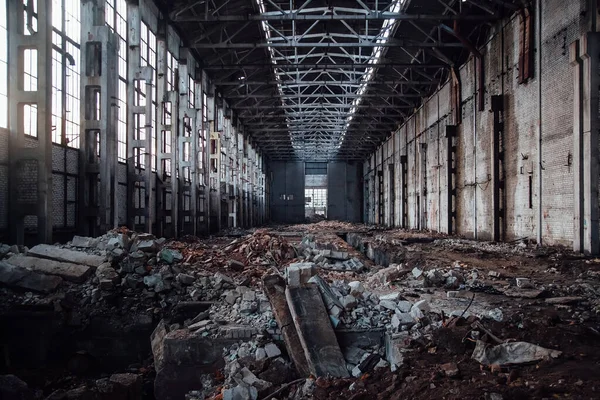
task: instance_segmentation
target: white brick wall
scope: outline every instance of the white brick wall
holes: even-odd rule
[[[460,68],[462,99],[462,124],[458,127],[457,150],[458,169],[457,184],[457,215],[456,226],[458,233],[482,239],[491,239],[493,221],[492,204],[491,165],[493,114],[491,110],[491,95],[505,95],[506,229],[507,239],[526,237],[535,238],[538,197],[540,193],[537,183],[537,125],[538,121],[537,76],[526,84],[518,84],[519,20],[516,15],[493,28],[492,37],[483,49],[485,70],[485,111],[476,110],[475,75],[475,64],[472,59]],[[567,165],[568,155],[572,153],[573,95],[573,79],[568,57],[568,46],[588,29],[585,20],[586,0],[575,0],[566,7],[564,1],[548,0],[543,2],[542,28],[542,118],[543,126],[542,151],[543,169],[542,173],[543,239],[546,244],[571,244],[573,232],[573,170]],[[445,126],[451,122],[450,86],[445,84],[397,131],[398,143],[391,158],[395,159],[398,185],[395,208],[400,222],[400,154],[408,154],[408,184],[409,225],[414,228],[419,227],[417,197],[422,196],[421,157],[419,143],[427,141],[427,208],[426,228],[441,231],[446,231],[447,212],[446,149]],[[533,205],[529,204],[529,175],[532,179]],[[376,179],[372,168],[369,179]],[[377,159],[376,168],[380,167],[381,160]]]

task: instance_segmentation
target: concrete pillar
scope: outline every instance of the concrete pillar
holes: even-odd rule
[[[505,200],[505,174],[504,151],[504,95],[493,95],[491,99],[492,110],[494,114],[493,130],[492,137],[492,169],[492,186],[493,220],[493,240],[498,241],[505,240]]]
[[[79,228],[83,235],[97,236],[118,226],[117,163],[117,108],[114,100],[117,95],[118,69],[118,37],[105,25],[105,0],[95,0],[82,3],[81,16],[82,37],[81,52],[81,100],[83,104],[81,108],[81,132],[80,136],[81,150],[79,169],[80,175],[79,188]]]
[[[582,105],[583,87],[582,83],[583,73],[583,66],[580,54],[580,41],[578,39],[570,45],[570,63],[573,68],[574,86],[574,110],[573,133],[573,159],[574,183],[574,211],[573,248],[574,252],[584,252],[584,206],[585,198],[584,194],[583,169],[583,149],[582,145],[583,137],[583,113]]]
[[[580,44],[580,53],[583,65],[582,94],[582,135],[581,146],[583,154],[581,159],[583,179],[583,249],[585,253],[596,254],[600,253],[600,233],[598,195],[598,177],[600,173],[598,146],[599,144],[598,135],[600,131],[600,115],[599,111],[600,101],[598,90],[600,86],[600,76],[597,72],[600,67],[600,33],[590,32],[581,37]]]
[[[167,41],[166,37],[159,37],[157,41],[157,62],[158,67],[157,82],[158,116],[157,150],[156,195],[157,210],[156,221],[157,232],[161,236],[177,237],[178,231],[178,181],[176,171],[177,160],[179,156],[178,149],[177,134],[179,127],[179,93],[174,90],[168,90],[167,77],[169,73],[167,62],[169,57]],[[166,223],[168,218],[171,223]]]
[[[140,39],[141,19],[139,5],[129,2],[127,6],[128,32],[128,72],[127,101],[128,105],[127,146],[128,213],[127,214],[128,224],[131,229],[135,229],[139,219],[143,218],[143,228],[145,232],[152,233],[153,229],[155,212],[154,189],[154,175],[151,168],[152,152],[152,110],[153,70],[151,66],[141,67]],[[140,82],[144,82],[146,95],[145,104],[140,106],[137,100],[136,85]],[[143,118],[143,127],[141,123],[137,124]],[[141,138],[143,132],[145,137]]]
[[[52,121],[51,117],[52,103],[52,39],[52,1],[37,1],[37,15],[33,16],[33,10],[24,12],[23,1],[7,1],[8,27],[8,71],[9,75],[8,90],[9,105],[8,109],[9,123],[9,220],[11,241],[17,244],[24,244],[25,216],[37,216],[37,225],[38,241],[42,243],[51,243],[53,223],[52,216]],[[25,144],[24,105],[35,105],[37,109],[36,130],[37,140],[34,146]],[[37,75],[32,71],[36,82],[35,87],[25,87],[25,76],[24,53],[28,50],[35,50],[37,56],[35,60]],[[37,19],[36,32],[30,24],[33,18]],[[26,28],[24,20],[29,21]]]
[[[196,98],[197,99],[196,106],[196,129],[199,141],[203,140],[202,136],[206,138],[202,148],[198,145],[197,153],[198,171],[198,196],[197,217],[198,221],[195,227],[197,234],[205,233],[209,232],[208,224],[209,216],[208,201],[209,195],[208,156],[210,139],[205,137],[207,129],[203,116],[204,98],[204,93],[206,89],[206,81],[202,72],[199,69],[196,74],[197,81]]]
[[[447,226],[446,233],[450,235],[454,233],[456,217],[456,207],[457,167],[457,148],[456,144],[457,140],[457,125],[447,125],[446,128],[445,136],[447,140],[446,147],[446,155],[447,163],[446,167],[447,177]]]
[[[188,232],[192,234],[196,234],[197,218],[197,207],[198,187],[197,182],[198,176],[197,165],[197,138],[195,137],[197,112],[195,107],[190,107],[190,101],[196,101],[195,97],[191,100],[189,91],[190,85],[194,85],[193,89],[195,90],[195,80],[190,80],[190,71],[188,63],[188,50],[181,48],[180,53],[181,57],[179,61],[179,116],[178,149],[179,155],[177,161],[177,168],[179,172],[179,230]]]

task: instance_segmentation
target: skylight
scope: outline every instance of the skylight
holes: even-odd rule
[[[376,71],[376,66],[369,66],[362,78],[361,84],[357,92],[360,97],[357,97],[353,102],[349,112],[344,131],[341,135],[339,140],[338,149],[340,148],[345,138],[347,131],[352,121],[357,110],[363,99],[362,95],[364,95],[368,87],[369,82],[373,79]],[[380,38],[377,39],[376,44],[387,43],[396,26],[398,21],[393,19],[385,19],[380,34]],[[373,49],[372,55],[367,64],[377,64],[383,55],[385,47],[381,46],[378,46]],[[396,0],[392,6],[389,12],[396,13],[400,12],[401,8],[405,1],[406,0]]]
[[[289,131],[290,142],[296,153],[301,153],[305,156],[309,154],[314,157],[316,149],[320,154],[327,153],[334,155],[341,146],[344,141],[346,134],[367,90],[369,84],[375,76],[377,67],[373,65],[379,62],[385,51],[385,46],[375,46],[370,56],[365,55],[366,67],[364,72],[360,73],[360,83],[355,86],[348,84],[344,85],[349,95],[356,95],[344,114],[330,118],[321,124],[321,128],[312,121],[303,126],[301,117],[296,121],[286,119],[286,124]],[[281,106],[286,107],[286,99],[298,94],[298,103],[291,101],[291,105],[302,107],[302,81],[297,85],[285,85],[281,77],[287,74],[284,69],[279,66],[278,60],[286,61],[286,57],[272,46],[268,46],[270,58],[274,68],[274,74],[281,100]],[[384,44],[388,42],[398,24],[396,19],[385,19],[378,35],[373,37],[377,44]],[[282,33],[272,29],[266,21],[261,21],[261,25],[267,43],[291,39],[296,40],[296,38],[283,38]],[[319,43],[331,40],[332,47],[335,48],[336,39],[330,35],[321,34],[317,36],[307,31],[298,40],[308,37],[320,37]],[[406,0],[394,0],[392,5],[386,9],[386,12],[399,13]],[[267,14],[266,0],[255,0],[261,14]],[[322,86],[323,94],[330,97],[335,93],[325,84],[314,84]],[[322,9],[305,9],[299,12],[314,12]],[[330,57],[326,54],[314,54],[321,59]],[[309,57],[313,53],[320,53],[312,50],[301,57]],[[346,51],[341,51],[334,56],[343,56],[348,55]],[[325,9],[323,13],[330,13],[330,10]],[[338,125],[333,127],[325,127],[325,125]],[[329,134],[329,138],[321,137]],[[317,24],[316,21],[309,30]],[[297,129],[292,133],[292,127]],[[297,113],[303,113],[300,109]],[[317,144],[315,136],[319,140]],[[308,79],[306,83],[311,83]],[[313,104],[309,102],[305,104]]]

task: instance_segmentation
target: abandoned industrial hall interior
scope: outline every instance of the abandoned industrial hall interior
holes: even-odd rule
[[[0,0],[0,400],[438,400],[600,399],[600,2],[596,0]]]

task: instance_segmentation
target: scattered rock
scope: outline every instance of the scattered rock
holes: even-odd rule
[[[447,363],[440,366],[440,367],[446,376],[452,378],[458,377],[460,374],[458,367],[455,363]]]
[[[277,357],[281,355],[281,352],[279,348],[273,343],[269,343],[265,345],[264,349],[268,358],[273,358]]]

